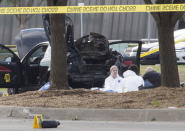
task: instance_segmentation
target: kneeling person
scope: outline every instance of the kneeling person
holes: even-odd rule
[[[119,76],[118,71],[118,67],[114,65],[112,66],[111,66],[110,70],[110,74],[105,80],[104,84],[104,88],[103,88],[99,90],[110,92],[116,92],[121,93],[121,83],[123,79],[123,78]]]
[[[128,70],[123,73],[123,78],[124,76],[122,83],[122,92],[123,92],[138,91],[140,87],[144,86],[144,81],[142,77],[137,75],[136,74],[134,71]]]

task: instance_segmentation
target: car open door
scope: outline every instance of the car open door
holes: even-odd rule
[[[113,50],[118,51],[121,55],[122,53],[123,59],[123,64],[129,66],[133,64],[137,65],[138,69],[137,75],[138,74],[140,73],[140,58],[141,50],[143,42],[141,41],[133,41],[135,40],[124,41],[116,40],[118,41],[113,41],[109,43],[109,48],[111,48]],[[137,45],[138,47],[138,49],[135,56],[130,56],[130,50],[133,45]]]
[[[23,79],[24,83],[24,87],[23,91],[25,91],[38,90],[41,86],[42,85],[41,80],[41,74],[46,73],[47,73],[46,67],[40,65],[40,63],[42,59],[43,58],[45,53],[48,46],[48,42],[42,42],[44,43],[40,43],[37,45],[32,49],[30,51],[23,59],[21,63],[22,65]],[[43,70],[44,67],[44,72]]]
[[[0,88],[11,88],[18,89],[20,87],[21,81],[21,66],[19,57],[11,50],[3,45],[0,45]]]

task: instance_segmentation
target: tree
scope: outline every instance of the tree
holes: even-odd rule
[[[51,14],[50,17],[51,41],[51,69],[50,76],[51,86],[52,88],[61,89],[68,89],[68,85],[67,68],[67,47],[64,34],[65,34],[65,15],[63,14]],[[48,0],[48,6],[66,6],[67,4],[67,0]]]
[[[169,87],[179,87],[180,85],[178,70],[178,67],[176,61],[175,45],[174,40],[174,33],[173,35],[175,25],[178,20],[182,17],[183,13],[181,12],[158,12],[156,13],[151,13],[155,20],[158,28],[159,47],[160,54],[161,72],[162,75],[161,76],[162,86]],[[176,4],[185,3],[185,1],[183,0],[145,0],[143,1],[147,4]]]

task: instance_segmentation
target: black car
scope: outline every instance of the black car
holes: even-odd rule
[[[74,44],[74,46],[78,53],[79,59],[69,59],[69,64],[68,62],[69,68],[68,70],[69,74],[69,85],[74,88],[82,87],[85,88],[98,87],[102,87],[104,83],[105,78],[109,75],[109,70],[112,65],[114,65],[118,66],[119,72],[119,73],[122,77],[122,73],[126,70],[127,70],[129,65],[134,64],[138,65],[139,67],[139,60],[140,50],[138,50],[138,54],[137,57],[133,57],[123,56],[122,53],[123,51],[124,53],[124,48],[122,48],[122,52],[120,50],[120,52],[116,50],[113,49],[113,45],[118,47],[123,44],[127,45],[130,43],[137,43],[140,47],[142,43],[139,41],[118,41],[110,43],[109,42],[103,35],[95,33],[90,33],[90,35],[87,35],[77,40]]]
[[[39,64],[40,61],[43,57],[47,47],[47,43],[43,43],[36,46],[26,55],[21,59],[11,50],[3,45],[0,45],[0,87],[3,88],[12,88],[18,91],[18,89],[21,89],[21,91],[31,90],[35,90],[39,88],[40,84],[39,86],[40,79],[39,78],[40,73],[39,71],[41,70]]]

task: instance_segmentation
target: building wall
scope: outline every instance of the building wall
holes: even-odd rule
[[[86,35],[90,33],[91,32],[95,32],[100,33],[104,35],[109,39],[135,40],[140,40],[138,39],[146,38],[149,36],[151,38],[156,38],[156,33],[157,31],[155,23],[152,17],[151,16],[150,29],[150,33],[148,33],[148,16],[151,14],[145,13],[113,13],[105,14],[101,13],[103,14],[83,14],[83,21],[84,35]],[[0,15],[0,43],[3,43],[8,44],[12,43],[12,38],[18,33],[20,29],[18,20],[16,19],[15,15]],[[77,5],[82,2],[86,5],[108,5],[129,4],[143,4],[143,0],[69,0],[69,5]],[[75,39],[79,38],[81,36],[80,33],[81,29],[80,24],[80,15],[82,14],[69,14],[69,15],[72,19],[74,23],[75,35]],[[27,28],[39,27],[43,27],[42,22],[41,15],[32,15],[29,22],[25,24]],[[44,6],[47,3],[43,3]]]

